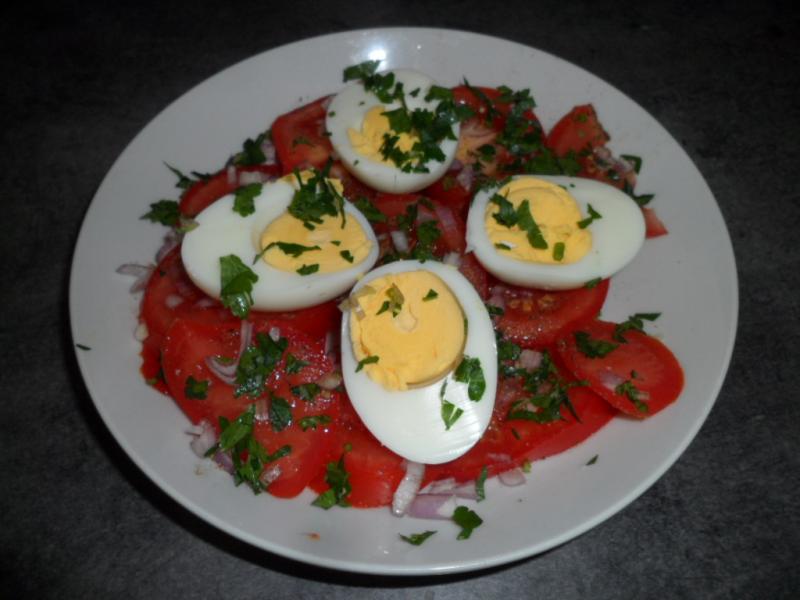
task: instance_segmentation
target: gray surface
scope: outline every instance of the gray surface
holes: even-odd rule
[[[262,2],[235,9],[221,2],[196,1],[180,7],[139,3],[134,11],[106,5],[34,10],[3,19],[0,58],[4,83],[1,251],[3,318],[0,334],[3,394],[0,403],[0,568],[2,597],[263,598],[327,597],[332,598],[652,597],[787,598],[800,588],[796,557],[800,554],[798,456],[798,377],[794,353],[800,344],[797,232],[800,228],[798,169],[800,20],[789,2],[683,7],[629,3],[503,2],[503,9],[488,10],[488,3],[340,3],[321,6],[300,0],[271,8]],[[441,579],[386,579],[321,571],[253,549],[208,526],[171,501],[132,465],[100,422],[77,371],[68,326],[66,290],[71,252],[83,215],[102,177],[131,138],[170,101],[216,71],[258,52],[305,37],[344,29],[388,25],[442,26],[484,32],[535,46],[577,63],[623,90],[648,110],[684,145],[715,193],[729,227],[737,255],[741,290],[739,334],[730,372],[714,410],[688,451],[661,480],[628,508],[585,535],[542,556],[486,572]]]

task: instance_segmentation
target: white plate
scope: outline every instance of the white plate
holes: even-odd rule
[[[91,351],[77,351],[78,362],[98,411],[121,446],[146,474],[177,501],[215,526],[260,548],[316,565],[359,572],[391,574],[434,574],[484,568],[543,552],[584,532],[626,506],[657,480],[685,449],[710,411],[724,378],[734,342],[738,302],[735,263],[727,230],[709,187],[681,147],[648,113],[619,91],[593,75],[545,52],[507,41],[469,33],[428,29],[384,29],[340,33],[289,44],[244,61],[201,83],[164,110],[130,143],[106,176],[91,205],[78,238],[70,281],[70,308],[74,341],[91,347]],[[645,423],[618,419],[578,448],[535,464],[525,487],[503,488],[492,480],[487,487],[488,499],[475,507],[485,522],[468,541],[457,541],[455,524],[394,518],[387,510],[321,509],[310,506],[310,491],[291,501],[253,494],[245,486],[234,488],[228,475],[193,457],[184,434],[188,422],[172,402],[150,389],[139,376],[139,344],[133,339],[138,299],[128,295],[130,280],[114,272],[121,263],[151,261],[165,231],[139,219],[153,200],[176,196],[175,182],[164,161],[187,170],[212,171],[283,112],[341,87],[343,67],[372,58],[386,59],[382,67],[410,67],[426,72],[444,84],[455,85],[465,76],[474,84],[530,87],[538,104],[537,113],[546,129],[574,105],[592,102],[610,134],[614,151],[641,155],[646,159],[637,190],[656,193],[654,205],[671,234],[647,242],[640,256],[613,281],[603,316],[622,320],[635,311],[660,311],[664,314],[652,328],[677,355],[686,372],[686,387],[678,402]],[[440,532],[420,547],[411,547],[397,536],[434,528]],[[584,465],[594,454],[600,457],[592,467]]]

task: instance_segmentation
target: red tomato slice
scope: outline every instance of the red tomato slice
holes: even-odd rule
[[[588,334],[590,338],[618,344],[617,348],[601,358],[589,358],[577,348],[574,335],[567,336],[558,342],[557,349],[560,357],[577,378],[588,381],[591,388],[611,405],[624,413],[639,418],[651,416],[676,400],[682,389],[684,380],[682,369],[672,352],[657,339],[637,331],[628,331],[623,334],[628,343],[619,343],[612,338],[616,324],[597,320],[581,326],[580,330]],[[641,399],[647,410],[639,410],[634,402],[628,396],[616,393],[617,385],[630,380],[638,391],[647,394]]]
[[[459,171],[451,170],[433,184],[422,191],[422,195],[450,208],[463,219],[465,220],[472,194],[471,189],[462,185],[457,178]]]
[[[182,196],[179,205],[180,211],[184,216],[194,217],[211,204],[220,198],[235,191],[239,186],[239,174],[258,172],[274,179],[280,175],[280,168],[276,165],[255,165],[253,166],[235,166],[236,178],[230,177],[226,168],[205,181],[198,181],[188,188]]]
[[[489,477],[520,465],[526,460],[536,460],[560,453],[585,440],[605,425],[616,413],[595,393],[585,387],[572,387],[567,394],[581,421],[576,420],[566,407],[561,408],[562,420],[543,424],[522,420],[506,421],[507,409],[513,401],[530,394],[523,390],[517,379],[501,379],[499,383],[495,410],[489,426],[481,439],[469,452],[452,462],[426,468],[425,484],[431,481],[452,477],[461,482],[475,480],[486,466]]]
[[[642,207],[643,214],[645,219],[646,231],[646,238],[652,238],[667,235],[668,231],[666,227],[656,214],[654,209],[646,207]]]
[[[486,300],[489,295],[489,274],[480,264],[472,252],[461,257],[461,262],[458,270],[470,281],[482,299]]]
[[[273,124],[271,130],[272,138],[281,167],[284,174],[292,172],[296,168],[302,169],[310,167],[322,168],[328,160],[332,151],[332,147],[328,138],[325,134],[325,121],[329,96],[326,96],[278,117]]]
[[[559,120],[547,136],[547,146],[561,157],[572,151],[579,154],[588,147],[592,148],[605,145],[611,139],[600,124],[593,106],[591,104],[575,106],[570,112]]]
[[[540,348],[551,344],[563,336],[595,318],[599,314],[608,292],[609,280],[604,280],[592,288],[583,287],[574,290],[556,291],[547,291],[508,285],[501,286],[501,294],[505,301],[504,313],[498,320],[497,327],[507,339],[525,348]]]

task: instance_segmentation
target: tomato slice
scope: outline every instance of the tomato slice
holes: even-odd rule
[[[561,339],[557,345],[558,354],[577,378],[588,381],[591,388],[612,406],[626,414],[639,418],[650,416],[658,412],[676,400],[683,387],[684,379],[682,370],[676,358],[664,344],[652,337],[637,331],[628,331],[623,334],[628,343],[619,343],[613,336],[616,324],[597,320],[581,326],[580,330],[588,334],[590,338],[618,344],[616,348],[601,358],[590,358],[578,349],[574,334]],[[644,395],[638,408],[636,402],[628,396],[617,392],[618,386],[629,381]]]
[[[250,166],[235,166],[235,177],[230,176],[227,169],[220,171],[207,180],[197,182],[187,189],[180,199],[179,207],[182,214],[188,217],[194,217],[211,204],[224,196],[233,192],[240,187],[239,176],[243,173],[260,173],[271,179],[280,176],[280,168],[276,165],[254,165]]]
[[[594,107],[590,104],[576,106],[566,115],[559,120],[547,136],[547,146],[559,156],[564,156],[570,151],[579,154],[588,147],[592,148],[605,145],[610,138],[599,122]]]
[[[458,179],[459,170],[450,170],[444,176],[422,191],[422,195],[450,208],[463,219],[465,220],[472,194],[471,186],[466,188]]]
[[[328,160],[332,152],[332,147],[328,138],[325,134],[325,120],[327,112],[327,107],[330,96],[326,96],[278,117],[274,122],[271,129],[272,138],[281,167],[284,174],[292,172],[296,168],[302,169],[311,167],[322,168]]]
[[[489,477],[520,465],[525,461],[537,460],[560,453],[582,442],[609,422],[616,412],[594,392],[584,387],[571,387],[567,393],[580,421],[576,419],[566,407],[561,407],[561,420],[542,424],[524,420],[505,420],[511,402],[529,394],[523,390],[517,379],[501,379],[498,384],[496,406],[489,426],[481,439],[469,452],[452,462],[426,467],[425,483],[450,477],[461,483],[476,479],[485,466]],[[561,371],[571,379],[566,370]]]
[[[666,227],[656,214],[654,209],[646,207],[642,207],[642,209],[645,221],[646,231],[646,238],[653,238],[669,234]]]
[[[470,252],[461,257],[461,262],[459,266],[459,270],[472,284],[482,299],[486,300],[489,295],[489,274],[476,259],[474,254]]]
[[[609,280],[604,280],[590,288],[584,287],[573,290],[557,291],[547,291],[508,285],[499,286],[494,293],[498,293],[504,298],[504,313],[497,322],[497,327],[507,339],[525,348],[540,348],[551,344],[560,338],[595,318],[601,310],[609,289]]]

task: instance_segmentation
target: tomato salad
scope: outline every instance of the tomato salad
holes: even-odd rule
[[[683,371],[670,351],[644,330],[656,313],[637,313],[621,324],[597,319],[609,290],[610,280],[591,280],[578,290],[550,291],[514,286],[495,279],[467,249],[464,224],[474,193],[514,174],[569,175],[599,180],[626,192],[645,210],[648,238],[668,233],[647,204],[653,196],[634,192],[641,160],[634,156],[615,157],[606,145],[609,138],[591,104],[575,106],[546,133],[534,113],[535,104],[528,91],[471,86],[466,81],[448,92],[461,113],[458,157],[443,177],[418,193],[394,194],[376,191],[355,178],[336,158],[325,130],[328,96],[279,116],[267,132],[247,141],[218,173],[185,175],[171,166],[181,191],[179,200],[154,202],[145,218],[170,226],[169,242],[146,281],[141,305],[142,373],[149,384],[173,398],[194,425],[192,447],[199,455],[211,457],[233,475],[236,484],[245,483],[255,491],[290,499],[308,488],[317,493],[316,506],[382,507],[392,505],[409,474],[409,464],[381,444],[361,423],[342,384],[338,342],[341,315],[337,299],[300,310],[277,312],[251,311],[244,321],[196,287],[185,271],[180,252],[181,233],[192,227],[192,218],[217,200],[252,182],[266,182],[301,169],[323,170],[343,183],[343,196],[365,214],[380,243],[380,265],[412,254],[426,244],[427,260],[443,260],[457,267],[484,300],[495,327],[500,375],[493,414],[485,434],[471,450],[454,461],[428,466],[415,475],[413,516],[442,516],[444,501],[455,496],[483,499],[485,478],[497,475],[508,485],[520,484],[531,461],[557,454],[582,442],[617,416],[646,419],[676,400],[683,386]],[[467,529],[481,523],[477,515],[460,506],[453,519]],[[402,230],[405,248],[395,248],[393,233]],[[419,236],[421,222],[426,223],[424,240]]]

